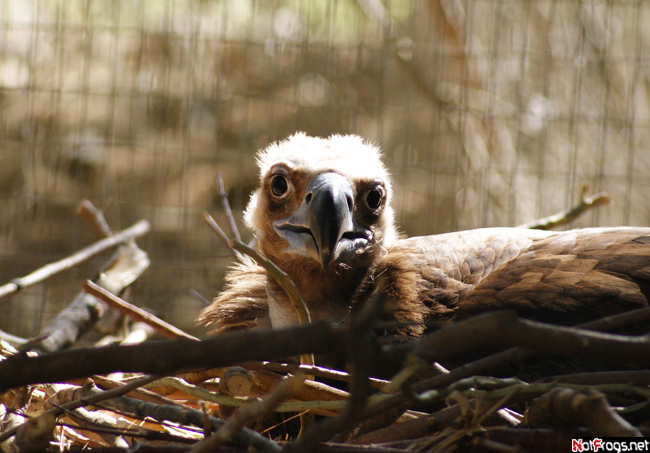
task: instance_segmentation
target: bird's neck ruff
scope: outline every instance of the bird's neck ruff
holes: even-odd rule
[[[354,304],[355,294],[362,282],[367,276],[372,258],[359,259],[355,267],[340,263],[333,264],[324,270],[316,261],[306,257],[283,260],[271,258],[283,271],[287,273],[295,284],[309,310],[312,321],[323,320],[335,322],[345,322],[348,318]],[[279,327],[298,323],[296,312],[285,292],[272,276],[267,275],[267,292],[269,300],[269,313],[273,327]]]

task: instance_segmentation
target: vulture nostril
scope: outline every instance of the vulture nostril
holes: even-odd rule
[[[351,196],[347,196],[346,198],[349,211],[352,212],[353,210],[353,200]]]
[[[306,203],[310,203],[312,198],[312,194],[311,192],[306,195],[305,200]]]

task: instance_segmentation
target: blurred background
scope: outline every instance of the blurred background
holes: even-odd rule
[[[142,218],[152,222],[152,232],[137,242],[151,257],[152,265],[137,282],[130,301],[195,334],[194,319],[203,304],[188,294],[192,288],[210,300],[217,294],[232,256],[206,225],[200,214],[206,209],[226,228],[214,175],[221,172],[237,222],[257,179],[254,152],[297,131],[320,135],[357,133],[382,147],[395,180],[397,223],[410,236],[489,226],[512,226],[561,211],[579,200],[581,184],[589,184],[591,194],[605,190],[614,202],[585,215],[569,227],[650,224],[650,3],[637,0],[583,1],[421,0],[0,0],[0,285],[94,242],[92,232],[74,211],[80,200],[88,199],[103,210],[113,230],[124,229]],[[109,255],[105,255],[0,302],[0,330],[31,337],[76,295],[84,279],[92,276]]]

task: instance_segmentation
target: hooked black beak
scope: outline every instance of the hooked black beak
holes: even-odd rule
[[[366,245],[370,236],[370,231],[356,225],[353,218],[354,196],[352,186],[348,180],[339,174],[335,173],[321,173],[310,180],[305,189],[301,206],[292,216],[274,223],[277,232],[289,242],[289,246],[287,250],[310,256],[317,260],[325,270],[332,261],[344,255]]]
[[[340,175],[333,173],[324,173],[312,179],[305,190],[305,200],[309,205],[306,215],[306,226],[311,230],[318,252],[323,270],[330,263],[336,247],[345,232],[352,229],[352,213],[353,199],[352,189],[348,181]]]

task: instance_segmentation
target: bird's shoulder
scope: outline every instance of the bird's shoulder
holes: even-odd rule
[[[496,269],[511,261],[529,248],[536,242],[552,236],[549,232],[519,228],[483,228],[435,235],[414,237],[395,241],[387,250],[387,255],[397,258],[402,257],[421,272],[424,278],[429,280],[450,279],[469,285],[475,285]]]

